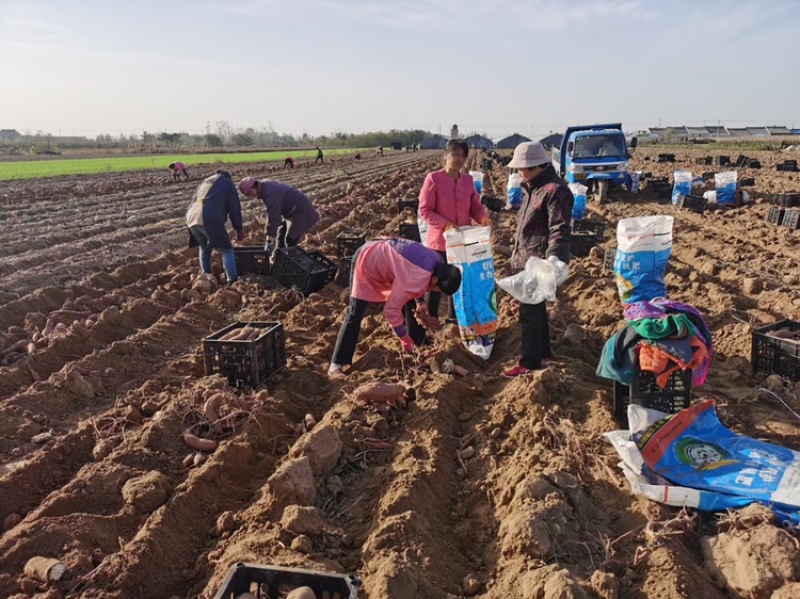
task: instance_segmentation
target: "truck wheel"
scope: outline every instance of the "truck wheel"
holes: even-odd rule
[[[595,180],[595,187],[594,191],[595,199],[598,204],[602,204],[606,201],[608,193],[608,180]]]

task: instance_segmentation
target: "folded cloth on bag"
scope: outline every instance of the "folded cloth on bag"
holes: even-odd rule
[[[646,339],[683,338],[695,333],[694,332],[694,326],[690,319],[684,314],[665,314],[660,318],[646,318],[629,322],[629,326],[633,327],[639,335]]]
[[[634,372],[638,360],[636,346],[643,340],[632,327],[627,326],[608,339],[603,349],[596,371],[597,376],[614,380],[628,386],[632,384]]]
[[[694,335],[689,340],[693,350],[692,358],[687,362],[682,361],[658,347],[645,343],[640,343],[638,347],[639,353],[638,358],[640,370],[656,373],[656,383],[662,390],[666,387],[672,374],[676,371],[697,368],[702,362],[708,358],[707,348],[704,342]],[[693,382],[695,377],[693,371]]]
[[[695,330],[695,334],[705,343],[707,351],[705,360],[693,369],[693,382],[695,386],[700,386],[705,382],[713,354],[713,345],[710,331],[699,311],[691,305],[662,298],[656,298],[648,302],[635,302],[626,306],[624,310],[624,319],[629,322],[648,318],[657,318],[662,317],[666,314],[683,314],[687,316]]]

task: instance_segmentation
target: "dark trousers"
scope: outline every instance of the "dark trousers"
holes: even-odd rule
[[[347,312],[340,328],[331,362],[342,366],[351,365],[358,341],[362,321],[369,303],[368,301],[351,297]],[[414,315],[416,302],[412,300],[404,306],[404,320],[409,335],[416,346],[421,346],[426,340],[426,334],[424,329],[417,321]],[[356,261],[361,249],[359,248],[352,257],[350,279],[350,286],[351,290]]]
[[[288,225],[286,221],[282,221],[277,232],[276,243],[276,247],[280,248],[292,246],[296,246],[298,243],[301,237],[295,238],[288,236]]]
[[[438,292],[430,291],[427,295],[426,301],[428,306],[429,312],[434,318],[438,318],[439,307],[440,305],[442,293]],[[455,317],[454,301],[451,295],[449,302],[449,306],[447,318],[455,320],[456,316]],[[446,252],[442,251],[435,251],[446,261]]]
[[[522,355],[519,364],[527,369],[539,369],[542,365],[542,360],[551,358],[549,331],[549,322],[546,310],[546,301],[538,304],[530,304],[520,303],[519,310],[519,315],[522,334]]]

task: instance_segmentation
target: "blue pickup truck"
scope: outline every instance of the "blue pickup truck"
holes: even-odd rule
[[[610,187],[624,184],[630,155],[621,123],[568,127],[559,148],[552,148],[552,162],[557,171],[569,183],[581,183],[586,185],[599,203],[604,203]],[[637,144],[636,138],[632,138],[630,148],[635,148]]]

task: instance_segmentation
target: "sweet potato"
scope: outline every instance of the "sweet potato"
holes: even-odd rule
[[[401,385],[393,383],[373,382],[362,385],[356,389],[355,396],[357,400],[367,403],[388,403],[392,404],[402,397],[406,389]]]
[[[216,423],[219,419],[218,410],[220,405],[224,399],[224,395],[220,393],[217,393],[213,395],[205,402],[203,411],[206,418],[211,425],[213,429],[217,429]]]
[[[183,435],[183,439],[187,446],[198,451],[208,452],[210,453],[215,451],[218,446],[217,442],[213,440],[200,438],[190,433],[186,432]]]
[[[5,356],[14,353],[18,352],[27,346],[28,342],[27,339],[23,339],[14,343],[1,351],[0,350],[0,355]]]
[[[38,556],[29,559],[24,566],[24,570],[25,575],[34,580],[45,583],[56,582],[60,580],[65,571],[65,567],[60,561],[56,559]]]

